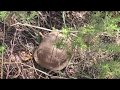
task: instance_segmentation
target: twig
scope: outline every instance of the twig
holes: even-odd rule
[[[69,79],[69,78],[56,76],[52,76],[51,79]]]
[[[19,61],[17,62],[4,62],[4,64],[21,64],[21,62]]]
[[[66,28],[65,16],[65,11],[63,11],[62,15],[64,24]]]
[[[38,69],[26,64],[22,63],[21,64],[33,69],[42,73],[48,76],[52,76],[47,73],[43,71]]]
[[[34,28],[41,29],[48,31],[52,31],[53,30],[41,27],[28,24],[16,23],[11,25],[12,26],[19,25],[26,26]]]
[[[12,55],[14,46],[15,46],[15,41],[17,33],[17,31],[15,31],[14,38],[13,37],[13,42],[11,44],[12,47],[11,48],[10,54],[11,53],[10,55]],[[8,71],[7,72],[9,72],[10,64],[8,66]],[[7,73],[6,79],[7,77],[8,79],[9,73]],[[9,64],[11,61],[11,57],[9,60]]]
[[[3,79],[3,62],[4,64],[3,56],[4,58],[3,53],[3,49],[2,52],[2,57],[1,61],[2,59],[1,64],[1,79]],[[5,31],[5,25],[4,26],[4,32],[3,39],[3,43],[2,46],[4,43]],[[4,22],[5,23],[5,19]]]
[[[26,26],[34,28],[40,29],[48,31],[53,31],[53,30],[41,27],[28,24],[16,23],[11,25],[12,26],[18,25],[25,26]],[[71,31],[69,32],[76,33],[80,31],[78,31]],[[63,31],[56,29],[56,31],[61,32]]]
[[[53,76],[51,75],[50,75],[47,73],[36,68],[29,65],[25,64],[21,62],[16,62],[17,64],[21,64],[28,67],[40,72],[48,76]],[[14,64],[14,61],[13,63],[11,62],[12,63],[6,62],[3,63],[6,64]]]
[[[13,78],[17,78],[21,73],[21,70],[18,64],[19,63],[14,63],[16,64],[18,68],[18,72],[17,75],[13,76]]]

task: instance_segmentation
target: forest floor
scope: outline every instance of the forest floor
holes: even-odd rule
[[[35,63],[33,56],[34,51],[38,46],[41,42],[42,38],[39,33],[40,32],[44,35],[48,34],[49,33],[54,29],[60,30],[64,29],[64,26],[75,29],[72,31],[79,31],[80,26],[81,27],[85,27],[90,21],[91,15],[93,12],[85,11],[64,11],[66,12],[60,11],[36,11],[38,12],[32,11],[10,11],[12,12],[6,11],[1,11],[0,14],[0,49],[0,78],[3,79],[16,79],[14,78],[21,79],[95,79],[108,78],[106,79],[119,78],[120,76],[120,50],[120,46],[115,46],[115,45],[119,44],[120,40],[117,36],[110,36],[108,33],[104,32],[99,32],[100,39],[102,43],[114,43],[115,47],[110,46],[110,48],[108,44],[104,44],[108,46],[109,50],[111,50],[111,48],[115,50],[114,52],[108,52],[107,50],[99,48],[98,44],[97,46],[97,41],[90,42],[91,40],[90,41],[91,36],[84,39],[85,44],[81,46],[87,46],[89,47],[86,49],[81,49],[81,51],[76,53],[74,53],[74,57],[71,58],[71,64],[62,70],[57,72],[51,71],[41,67]],[[94,36],[97,34],[90,34]],[[116,38],[118,42],[116,42]],[[100,45],[103,45],[100,43],[99,41]],[[100,28],[102,28],[101,25]],[[118,34],[113,34],[116,35]]]

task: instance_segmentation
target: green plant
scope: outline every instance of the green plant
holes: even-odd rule
[[[118,27],[117,23],[119,23],[120,19],[120,15],[116,16],[118,17],[113,17],[112,14],[114,13],[110,12],[95,12],[93,13],[92,13],[91,17],[90,22],[82,27],[80,27],[76,36],[76,37],[73,38],[72,46],[73,48],[78,47],[84,49],[90,48],[89,49],[89,50],[93,50],[97,49],[94,47],[96,47],[100,50],[102,50],[107,51],[111,53],[112,52],[120,52],[120,46],[118,46],[115,42],[113,43],[108,44],[104,43],[101,43],[100,40],[99,35],[105,32],[110,35],[112,36],[114,35],[115,37],[118,32],[119,32],[120,28],[120,27]],[[96,64],[98,65],[96,68],[100,69],[100,74],[99,78],[120,78],[120,73],[119,68],[120,70],[120,63],[118,59],[118,62],[115,61],[107,62],[108,63],[104,62],[100,64]],[[93,40],[94,42],[88,46],[85,40],[84,41],[84,36],[87,36],[87,42],[89,43],[90,40]],[[89,38],[88,36],[90,36]]]
[[[72,44],[73,48],[78,47],[83,48],[85,49],[89,47],[89,48],[95,46],[95,45],[102,49],[103,49],[103,47],[104,45],[104,49],[108,50],[109,51],[119,51],[119,46],[117,46],[113,44],[111,44],[107,45],[109,44],[106,45],[105,43],[102,47],[101,44],[99,41],[100,37],[99,39],[99,34],[102,33],[106,32],[107,33],[111,35],[116,34],[119,32],[120,28],[120,27],[117,26],[117,24],[120,20],[120,15],[116,16],[118,17],[113,17],[113,12],[105,11],[107,12],[103,11],[95,11],[93,12],[92,13],[90,17],[89,22],[89,23],[84,25],[83,27],[80,27],[76,36],[76,37],[73,38],[73,40]],[[63,26],[62,31],[65,36],[69,36],[70,32],[70,29],[68,27],[64,27]],[[86,41],[85,42],[85,38],[87,38],[86,40],[88,39],[88,41]],[[117,30],[117,31],[115,34],[115,30]],[[89,45],[86,44],[89,43]],[[90,42],[91,41],[93,42]]]
[[[64,44],[65,40],[63,39],[58,39],[55,43],[56,47],[60,49],[62,49],[66,47],[67,47],[65,43]]]
[[[103,12],[101,12],[97,11],[97,12],[92,14],[91,16],[90,23],[89,24],[93,26],[95,30],[96,31],[100,32],[101,30],[102,32],[107,31],[109,33],[113,32],[115,30],[119,30],[120,28],[120,27],[117,26],[117,24],[120,20],[120,15],[116,16],[118,17],[113,17],[113,12],[107,12],[109,11]]]
[[[5,49],[5,46],[1,45],[0,46],[0,53],[1,55],[3,51],[4,53]]]
[[[114,36],[118,34],[120,31],[119,32],[120,28],[119,26],[118,28],[118,24],[120,20],[120,15],[116,16],[118,17],[113,17],[113,12],[107,12],[109,11],[103,12],[102,12],[97,11],[93,12],[91,16],[90,21],[88,24],[81,28],[82,31],[80,32],[83,34],[90,34],[95,37],[92,37],[96,40],[97,44],[99,47],[100,48],[102,49],[104,45],[104,50],[106,47],[106,50],[111,51],[119,51],[119,46],[115,45],[115,43],[113,44],[107,44],[101,45],[100,41],[98,44],[99,37],[97,36],[101,33],[104,33],[105,32],[110,35],[113,36],[114,34]]]
[[[117,61],[103,62],[99,64],[95,65],[98,67],[95,67],[99,69],[99,78],[104,79],[104,78],[109,79],[116,78],[120,78],[120,64],[119,60]]]
[[[7,11],[0,11],[0,21],[3,21],[7,16],[9,12]]]
[[[70,34],[70,31],[73,29],[68,27],[64,26],[66,27],[63,27],[61,31],[62,31],[63,35],[67,38]]]
[[[26,11],[22,11],[20,12],[16,12],[16,15],[18,19],[25,23],[29,23],[34,21],[35,17],[39,16],[37,15],[39,14],[35,11],[25,12]]]
[[[120,52],[120,46],[119,46],[115,44],[106,44],[101,46],[102,49],[107,51],[110,52]]]

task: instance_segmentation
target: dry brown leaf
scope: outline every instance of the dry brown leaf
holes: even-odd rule
[[[25,51],[21,51],[20,50],[19,55],[23,62],[24,61],[28,61],[32,59],[32,54]]]

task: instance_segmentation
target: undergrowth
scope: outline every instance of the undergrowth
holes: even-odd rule
[[[64,14],[66,13],[64,11],[63,14],[63,18],[64,24],[61,31],[65,38],[61,40],[57,40],[59,41],[56,43],[57,48],[63,48],[67,49],[69,54],[72,55],[74,54],[70,53],[67,47],[67,44],[65,44],[65,39],[67,40],[69,38],[71,39],[71,43],[70,43],[72,47],[70,48],[75,49],[76,49],[79,51],[84,50],[89,54],[95,51],[95,55],[96,54],[100,52],[98,51],[107,52],[107,54],[111,54],[112,53],[113,55],[120,52],[120,40],[119,42],[120,27],[119,22],[120,24],[120,14],[119,12],[109,11],[92,11],[94,12],[89,12],[91,13],[88,19],[88,22],[84,24],[85,25],[81,27],[77,27],[78,29],[76,30],[75,28],[66,26],[65,18]],[[93,74],[94,74],[98,75],[95,77],[100,78],[120,78],[120,73],[119,69],[120,65],[120,61],[119,60],[115,60],[115,61],[111,59],[110,61],[107,61],[105,57],[104,62],[96,63],[98,59],[98,57],[96,56],[92,56],[92,60],[96,60],[96,62],[94,62],[93,67],[95,66],[98,70],[99,72],[99,74],[93,73],[92,74],[90,70],[86,71],[86,68],[90,68],[85,64],[87,60],[90,64],[90,59],[87,59],[85,58],[84,60],[79,58],[81,60],[80,62],[79,65],[83,64],[84,68],[84,71],[83,69],[81,70],[80,68],[80,72],[79,76],[85,76],[92,78]],[[35,25],[39,25],[40,22],[38,22],[40,18],[39,17],[39,13],[36,11],[25,11],[17,12],[19,11],[14,11],[13,13],[16,17],[17,22],[30,24]],[[0,21],[2,22],[9,17],[10,17],[11,13],[12,12],[4,11],[1,11],[0,14]],[[0,46],[0,53],[1,53],[6,50],[4,46]],[[72,33],[72,31],[77,31],[77,33]],[[85,55],[88,58],[90,56],[87,54]],[[85,56],[83,54],[78,55],[80,56],[81,55]],[[83,61],[82,64],[81,62],[82,61]],[[95,78],[94,76],[93,78]],[[90,74],[92,75],[89,75]]]
[[[119,79],[120,77],[120,62],[118,59],[117,61],[115,60],[116,61],[104,62],[99,64],[95,67],[99,69],[99,78],[102,79],[114,79],[112,78],[117,79]]]
[[[118,24],[120,21],[120,16],[119,14],[115,16],[113,12],[101,12],[97,11],[99,12],[92,12],[91,16],[89,20],[89,23],[84,25],[84,26],[79,28],[76,37],[73,38],[72,47],[74,48],[85,49],[91,51],[97,50],[96,54],[99,50],[100,50],[104,52],[110,53],[114,53],[113,54],[117,52],[117,53],[120,52],[120,46],[118,43],[117,45],[117,40],[119,40],[120,38],[118,38],[120,33],[120,28]],[[103,60],[104,62],[100,64],[100,63],[95,64],[99,67],[95,67],[97,68],[101,68],[100,71],[99,76],[97,77],[102,78],[120,78],[119,66],[120,64],[119,59],[117,62],[112,60],[110,62],[106,62],[106,60]],[[101,40],[100,35],[107,36],[102,34],[106,33],[110,39],[113,43],[109,43],[109,40],[106,40],[107,43],[101,42],[99,41]],[[68,34],[69,29],[66,29],[65,27],[66,32],[65,30],[64,32]],[[112,41],[111,38],[114,37],[115,39],[115,41]],[[82,72],[85,73],[87,72]],[[95,73],[90,73],[93,74]],[[96,56],[95,58],[97,58]],[[70,36],[70,33],[69,34]]]

